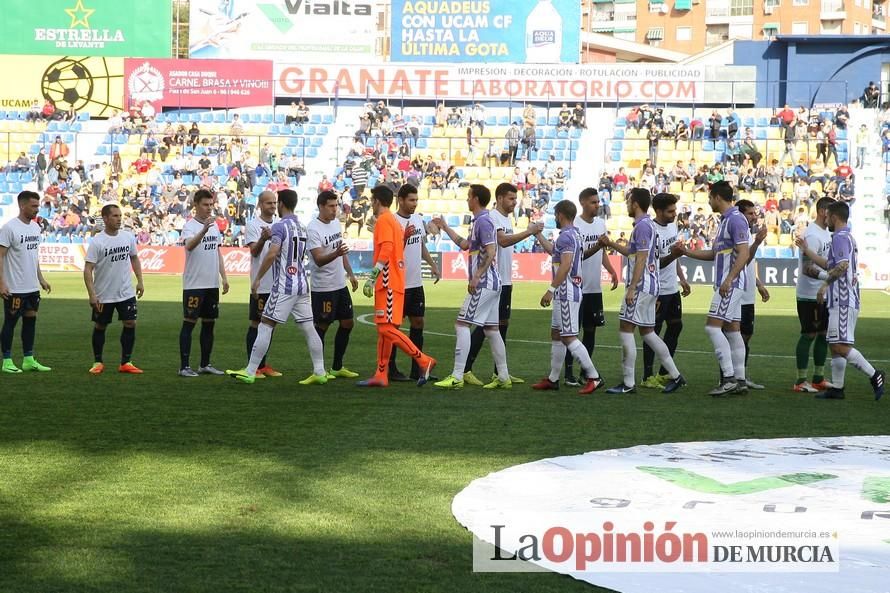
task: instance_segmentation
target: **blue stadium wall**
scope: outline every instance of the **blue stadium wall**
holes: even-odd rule
[[[860,97],[870,80],[880,84],[882,63],[890,63],[890,36],[788,35],[769,41],[736,41],[734,45],[734,64],[755,66],[757,70],[756,106],[775,108],[787,103],[793,107],[808,106],[816,104],[849,102]]]

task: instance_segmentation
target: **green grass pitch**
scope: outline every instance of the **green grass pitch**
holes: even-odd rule
[[[714,400],[704,394],[716,378],[716,365],[702,327],[711,287],[697,285],[688,300],[677,363],[691,384],[673,397],[642,389],[636,395],[579,397],[570,389],[540,395],[526,385],[492,394],[472,387],[456,393],[404,385],[363,392],[341,379],[316,388],[296,385],[311,370],[300,333],[291,325],[277,330],[268,360],[286,376],[243,386],[226,377],[176,377],[181,309],[178,277],[147,276],[146,296],[141,302],[134,362],[146,370],[143,376],[88,375],[91,358],[89,309],[79,274],[50,274],[54,292],[43,300],[38,324],[37,355],[53,372],[0,377],[0,589],[3,593],[132,592],[382,592],[591,592],[590,586],[553,574],[473,574],[470,536],[450,515],[451,498],[472,480],[502,468],[541,458],[649,443],[758,437],[887,434],[890,401],[874,403],[866,377],[849,368],[846,401],[820,401],[788,390],[795,376],[793,355],[798,329],[792,289],[773,289],[770,303],[759,305],[750,376],[770,389],[743,397]],[[538,306],[543,284],[517,284],[507,350],[512,373],[530,380],[543,376],[549,363],[549,313]],[[449,374],[453,355],[453,318],[465,291],[465,283],[429,284],[426,350],[439,359],[438,375]],[[239,277],[222,303],[213,361],[220,369],[244,366],[247,281]],[[887,368],[890,295],[867,292],[857,330],[857,347],[878,366]],[[621,291],[606,294],[607,326],[599,331],[594,361],[610,386],[620,380],[616,313]],[[373,370],[374,328],[359,324],[352,335],[346,366],[367,376]],[[119,324],[109,328],[105,361],[117,362]],[[487,347],[477,363],[477,371],[491,372]],[[357,315],[369,313],[368,300],[356,294]],[[18,332],[14,358],[21,359]]]

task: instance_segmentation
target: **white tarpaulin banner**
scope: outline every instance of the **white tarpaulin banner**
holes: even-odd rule
[[[474,569],[478,571],[522,571],[541,567],[624,593],[839,593],[885,593],[890,591],[890,436],[869,436],[661,444],[547,459],[506,469],[474,481],[453,500],[452,511],[457,520],[474,534]]]

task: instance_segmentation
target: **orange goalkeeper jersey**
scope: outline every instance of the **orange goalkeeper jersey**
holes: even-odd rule
[[[375,290],[388,290],[402,295],[405,291],[404,236],[403,230],[391,211],[387,209],[378,217],[374,229],[374,265],[383,260],[389,262],[381,271],[377,279]]]

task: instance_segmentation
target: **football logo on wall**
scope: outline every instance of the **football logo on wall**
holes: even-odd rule
[[[99,57],[74,58],[65,56],[51,63],[44,72],[41,81],[41,94],[46,99],[51,99],[59,110],[67,110],[71,108],[78,112],[88,110],[95,115],[102,116],[116,108],[120,97],[114,97],[112,91],[114,79],[121,78],[122,74],[113,74],[107,59]]]
[[[165,80],[163,75],[157,68],[146,62],[131,73],[127,83],[129,96],[132,101],[156,101],[162,99],[165,87]]]

